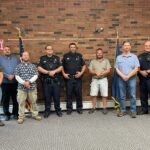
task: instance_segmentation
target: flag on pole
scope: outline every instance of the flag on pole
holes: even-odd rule
[[[119,92],[118,77],[119,77],[117,73],[115,67],[114,69],[114,75],[112,81],[112,99],[114,100],[115,104],[114,108],[117,109],[120,107],[119,96],[120,98]],[[116,48],[115,61],[117,57],[117,56],[121,54],[120,49],[119,41],[118,30],[117,32],[117,37]]]
[[[21,58],[24,51],[24,49],[22,41],[22,37],[20,35],[19,38],[19,46],[20,52],[20,56]]]
[[[19,44],[20,54],[20,58],[22,62],[22,58],[21,58],[24,51],[24,49],[22,39],[21,32],[20,28],[16,28],[18,31]],[[29,111],[31,111],[31,107],[30,103],[28,99],[26,99],[25,104],[25,108]]]
[[[4,40],[2,39],[0,39],[0,50],[3,50],[4,46]]]

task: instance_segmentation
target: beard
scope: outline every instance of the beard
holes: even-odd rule
[[[29,58],[28,60],[24,59],[22,60],[26,63],[29,62]]]
[[[8,53],[5,53],[5,56],[10,56],[12,54]]]
[[[103,57],[103,55],[97,55],[96,58],[98,59],[102,59]]]

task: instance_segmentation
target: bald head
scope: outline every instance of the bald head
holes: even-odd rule
[[[144,45],[145,50],[146,52],[150,52],[150,41],[146,41]]]

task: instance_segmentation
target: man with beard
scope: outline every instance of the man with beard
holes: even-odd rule
[[[65,78],[66,88],[67,106],[67,113],[69,116],[72,112],[73,108],[72,103],[73,99],[73,95],[77,96],[76,97],[76,106],[78,115],[83,113],[82,110],[83,105],[82,102],[82,77],[84,72],[86,68],[86,66],[81,54],[77,52],[77,45],[74,43],[70,43],[69,46],[69,52],[65,54],[64,54],[62,62],[63,64],[63,70],[62,70],[64,78]]]
[[[107,75],[109,74],[111,66],[108,59],[104,58],[103,55],[103,50],[100,48],[99,47],[96,51],[96,59],[93,59],[90,63],[89,67],[89,71],[92,76],[92,78],[91,89],[90,94],[92,98],[92,104],[93,108],[89,111],[89,114],[91,114],[95,112],[96,108],[97,98],[99,90],[102,97],[103,107],[103,114],[107,114],[107,105],[108,89],[108,84]]]
[[[140,92],[141,108],[141,112],[138,113],[138,115],[142,115],[150,113],[148,111],[148,98],[150,94],[150,41],[146,41],[144,45],[145,51],[144,49],[144,53],[140,54],[138,58],[139,58],[140,66],[140,70],[138,76],[139,74],[140,84]]]
[[[22,58],[23,62],[18,65],[15,71],[15,75],[16,79],[17,80],[19,84],[18,85],[18,93],[17,98],[19,105],[19,111],[18,124],[22,124],[24,122],[25,118],[25,101],[28,97],[31,105],[32,118],[36,120],[41,120],[41,116],[38,115],[37,104],[36,106],[37,94],[37,88],[36,81],[38,77],[38,72],[35,65],[30,63],[29,53],[26,50],[24,53],[23,51]]]
[[[3,74],[4,76],[2,84],[2,100],[4,113],[6,117],[5,119],[6,121],[10,120],[11,114],[9,111],[9,106],[10,98],[12,99],[13,105],[13,110],[12,112],[14,119],[17,119],[18,115],[18,105],[16,95],[17,97],[17,83],[15,79],[14,70],[15,72],[16,67],[19,63],[19,61],[16,56],[12,55],[11,52],[10,47],[6,46],[5,45],[3,52],[4,52],[4,56],[1,56],[0,59],[0,66],[3,70]]]
[[[117,73],[119,76],[118,81],[120,97],[120,111],[117,116],[120,117],[126,115],[126,91],[127,89],[128,93],[130,100],[130,106],[131,116],[132,118],[136,118],[136,75],[138,71],[139,66],[140,66],[137,56],[129,52],[131,51],[131,46],[130,42],[126,41],[124,42],[123,43],[123,53],[117,57],[116,62],[115,68],[116,68]]]

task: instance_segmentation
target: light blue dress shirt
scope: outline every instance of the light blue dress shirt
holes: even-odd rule
[[[0,67],[2,67],[3,72],[4,76],[3,83],[14,83],[17,81],[15,79],[10,81],[8,78],[8,75],[13,74],[13,76],[17,65],[19,64],[19,61],[17,57],[13,55],[9,55],[11,56],[0,56]]]
[[[131,71],[137,67],[140,67],[139,61],[136,55],[135,55],[131,53],[130,53],[126,56],[125,56],[122,54],[117,57],[116,61],[115,68],[118,68],[123,74],[128,75]]]

